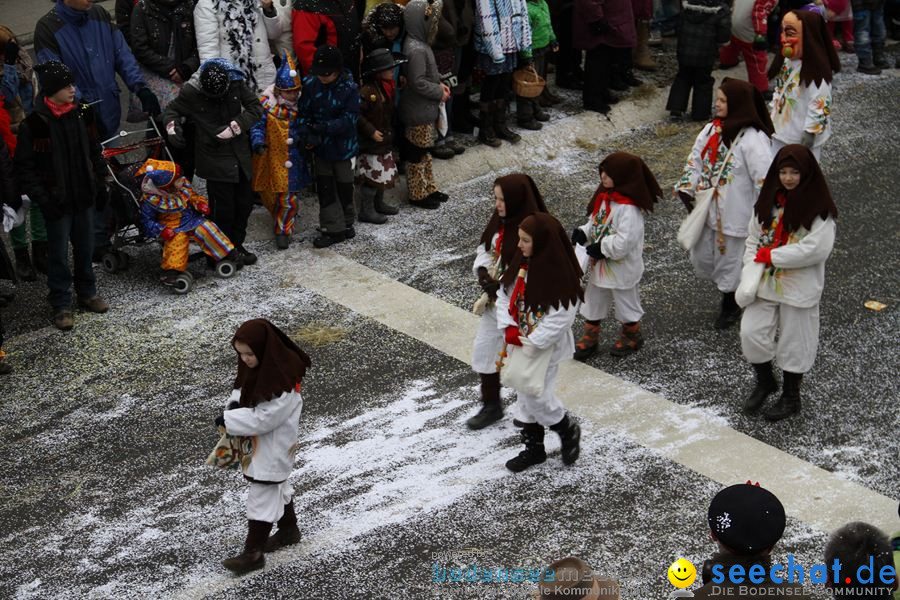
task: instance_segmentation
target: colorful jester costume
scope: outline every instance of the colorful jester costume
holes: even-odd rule
[[[283,96],[281,92],[300,92],[301,78],[291,55],[283,51],[275,83],[264,91],[260,99],[264,109],[263,117],[250,129],[251,143],[254,150],[254,164],[253,189],[261,194],[263,202],[275,220],[275,234],[289,236],[293,233],[294,219],[299,208],[299,193],[311,182],[304,153],[300,144],[298,115],[296,99],[292,102]]]
[[[187,267],[190,240],[194,241],[200,245],[205,254],[218,261],[227,257],[235,247],[215,223],[205,217],[211,212],[206,197],[196,194],[191,185],[185,177],[180,176],[179,169],[173,162],[150,159],[138,170],[137,175],[145,175],[142,184],[141,220],[146,236],[162,238],[163,242],[162,270],[184,272]]]

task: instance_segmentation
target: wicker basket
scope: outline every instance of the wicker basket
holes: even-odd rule
[[[522,69],[516,70],[513,75],[513,85],[516,95],[526,98],[534,98],[540,95],[544,90],[546,83],[544,79],[537,73],[533,66],[529,66]]]

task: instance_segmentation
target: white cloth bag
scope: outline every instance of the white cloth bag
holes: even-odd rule
[[[710,205],[718,189],[718,183],[734,149],[743,135],[743,130],[731,144],[719,170],[711,180],[712,187],[707,189],[696,192],[694,208],[682,222],[678,230],[677,241],[684,249],[690,251],[699,241],[708,213]]]
[[[515,389],[517,392],[537,397],[543,396],[545,379],[554,348],[553,346],[543,349],[538,348],[526,337],[520,337],[522,346],[506,345],[508,356],[503,363],[500,373],[502,385]]]
[[[753,262],[744,266],[742,270],[740,283],[735,293],[735,300],[739,307],[745,308],[755,301],[758,289],[766,266],[765,263]]]

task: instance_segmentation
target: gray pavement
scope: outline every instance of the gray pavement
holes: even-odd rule
[[[135,251],[129,272],[100,276],[100,289],[114,307],[107,316],[77,314],[75,331],[65,334],[48,327],[42,282],[22,285],[15,305],[4,310],[15,373],[3,379],[0,446],[8,463],[0,478],[0,541],[7,550],[0,566],[0,596],[19,598],[525,598],[532,583],[434,583],[434,563],[447,570],[464,565],[437,555],[474,547],[480,568],[538,568],[567,553],[582,555],[593,567],[622,581],[626,598],[663,598],[671,589],[663,573],[681,555],[698,565],[714,550],[705,533],[707,500],[722,486],[598,423],[584,422],[584,452],[574,468],[561,468],[556,438],[548,436],[551,457],[543,467],[513,477],[501,464],[518,451],[516,432],[509,421],[475,434],[462,425],[478,401],[477,381],[467,365],[292,283],[316,257],[306,242],[277,257],[266,234],[251,245],[261,262],[228,282],[205,276],[187,297],[170,296],[154,282],[158,251],[152,246]],[[711,286],[698,285],[673,236],[683,209],[668,200],[647,220],[646,273],[642,285],[647,343],[638,355],[622,360],[599,354],[590,364],[682,404],[700,407],[714,420],[895,499],[900,497],[897,457],[897,207],[896,115],[900,112],[900,81],[894,73],[877,78],[841,75],[836,80],[835,137],[825,149],[824,168],[840,210],[837,246],[828,264],[819,359],[804,383],[803,415],[774,426],[744,416],[736,409],[752,378],[740,354],[737,333],[712,330],[717,298]],[[244,483],[236,472],[217,472],[201,463],[217,438],[211,422],[229,391],[235,359],[227,343],[239,322],[258,315],[271,318],[309,349],[314,365],[304,383],[301,448],[293,478],[304,543],[272,556],[266,571],[237,580],[224,573],[219,562],[242,544]],[[405,209],[386,226],[359,225],[357,239],[336,247],[338,253],[458,307],[468,308],[478,293],[469,273],[475,245],[490,210],[491,173],[447,190],[453,198],[439,211]],[[578,222],[597,179],[596,164],[609,151],[624,149],[643,155],[664,186],[673,182],[699,125],[651,125],[590,147],[574,146],[530,167],[552,210],[567,226]],[[820,562],[826,533],[792,518],[774,559],[792,554],[805,566]],[[306,201],[301,216],[301,232],[309,236],[316,221],[316,204]],[[862,306],[870,298],[889,304],[879,313]],[[612,343],[615,325],[604,322],[603,342]],[[814,599],[828,598],[822,589],[809,589]],[[256,214],[257,230],[265,227],[267,216]]]

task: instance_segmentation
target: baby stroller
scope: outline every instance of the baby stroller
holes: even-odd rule
[[[127,269],[130,263],[130,256],[122,249],[128,246],[138,247],[158,241],[143,230],[141,219],[142,177],[135,174],[148,158],[162,158],[164,153],[167,160],[174,161],[154,120],[149,119],[150,127],[133,131],[123,131],[102,143],[102,155],[111,177],[110,196],[112,228],[114,232],[110,248],[102,257],[102,267],[107,272],[113,274]],[[190,272],[185,271],[177,276],[172,287],[174,294],[185,294],[193,288],[194,278]],[[222,278],[229,278],[235,275],[238,266],[231,260],[223,259],[215,264],[215,274]],[[135,139],[133,143],[121,143],[127,138]],[[131,136],[143,136],[140,140]]]

